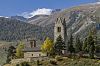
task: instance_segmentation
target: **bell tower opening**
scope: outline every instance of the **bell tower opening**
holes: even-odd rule
[[[29,42],[30,42],[30,46],[31,48],[36,47],[36,40],[32,39],[30,39]]]
[[[57,32],[61,32],[61,27],[57,27]]]

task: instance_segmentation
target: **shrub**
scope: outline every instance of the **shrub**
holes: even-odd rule
[[[37,66],[39,65],[39,60],[36,61]]]
[[[21,66],[18,64],[16,64],[16,66]]]
[[[53,65],[57,65],[57,62],[54,60],[50,60],[50,63]]]
[[[28,62],[23,62],[19,65],[22,66],[30,66]]]
[[[60,56],[56,56],[55,59],[58,61],[60,61],[64,59]]]
[[[100,45],[97,45],[95,51],[96,49],[97,54],[98,53],[100,52]]]

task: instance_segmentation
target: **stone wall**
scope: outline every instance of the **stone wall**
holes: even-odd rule
[[[57,18],[56,23],[55,21],[54,32],[54,42],[56,42],[56,39],[59,38],[57,37],[61,35],[61,36],[63,40],[66,45],[66,50],[62,50],[64,51],[61,53],[66,54],[67,52],[68,47],[67,42],[67,36],[66,23],[65,18]],[[59,30],[60,27],[60,32]]]
[[[62,38],[65,43],[66,43],[67,37],[66,26],[66,22],[64,18],[57,18],[56,23],[55,21],[54,32],[54,43],[60,34]],[[58,28],[59,26],[61,29],[61,31],[59,33]]]
[[[13,59],[11,60],[11,64],[18,64],[22,62],[31,62],[31,59],[29,58],[22,58],[20,59]]]
[[[24,54],[24,58],[30,58],[39,57],[43,57],[47,56],[47,55],[41,52],[25,52]]]

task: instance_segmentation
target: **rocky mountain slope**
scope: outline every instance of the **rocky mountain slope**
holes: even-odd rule
[[[63,10],[57,9],[50,14],[52,15],[37,15],[31,18],[29,18],[27,19],[21,16],[13,16],[10,18],[6,18],[0,17],[0,40],[18,40],[27,38],[32,37],[42,40],[44,40],[47,36],[52,38],[53,40],[53,32],[54,24],[55,20],[59,17],[65,18],[66,20],[67,29],[67,33],[69,36],[70,32],[72,32],[74,36],[79,35],[81,38],[86,37],[89,31],[92,30],[98,34],[99,36],[100,30],[99,31],[100,25],[100,4],[98,3],[90,3],[92,4],[87,4],[74,7],[66,9],[61,9]]]
[[[27,21],[27,18],[25,18],[22,16],[12,16],[9,18],[13,19],[25,22]]]
[[[74,35],[80,35],[81,38],[86,37],[89,31],[92,30],[95,32],[97,32],[98,36],[100,32],[99,29],[96,28],[100,28],[100,4],[98,3],[89,3],[91,4],[86,4],[74,7],[68,9],[64,9],[58,12],[56,12],[48,16],[43,17],[43,16],[37,18],[32,20],[29,20],[28,23],[38,25],[42,27],[44,27],[48,29],[53,29],[54,24],[55,20],[59,17],[64,17],[66,19],[67,31],[68,35],[69,35],[71,31],[73,34]]]

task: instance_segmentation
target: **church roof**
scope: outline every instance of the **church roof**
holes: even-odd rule
[[[38,45],[40,44],[36,42],[36,46],[32,45],[34,46],[31,47],[30,41],[37,41],[33,39],[28,39],[24,41],[25,45],[24,46],[23,52],[37,52],[41,51],[41,46]]]
[[[36,47],[30,48],[31,47],[27,47],[23,49],[23,52],[37,52],[41,51],[40,47]]]

